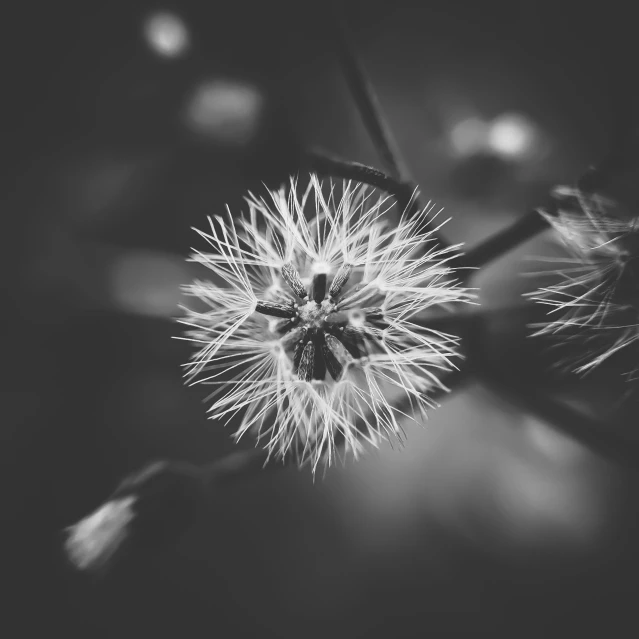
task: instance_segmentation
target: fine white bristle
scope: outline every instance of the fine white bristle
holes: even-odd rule
[[[639,343],[639,283],[636,279],[639,256],[639,218],[623,219],[614,215],[615,202],[596,195],[588,195],[576,189],[560,187],[556,194],[565,199],[555,216],[541,212],[568,251],[570,256],[556,260],[562,267],[547,273],[557,281],[526,295],[531,299],[550,308],[547,321],[533,325],[536,330],[534,336],[551,336],[559,339],[558,344],[573,346],[578,353],[563,363],[580,375],[593,370],[616,353]]]

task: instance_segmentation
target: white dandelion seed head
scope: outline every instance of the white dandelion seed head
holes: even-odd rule
[[[321,460],[330,465],[341,448],[357,457],[366,441],[376,447],[384,439],[402,439],[399,405],[406,404],[421,416],[432,403],[427,396],[433,388],[444,388],[439,376],[455,367],[453,361],[458,355],[458,338],[418,324],[415,315],[427,308],[471,301],[473,295],[459,284],[449,263],[459,247],[442,248],[435,239],[431,205],[411,217],[405,212],[391,225],[393,201],[365,185],[344,182],[339,190],[335,183],[323,185],[314,174],[303,190],[293,178],[289,187],[269,192],[269,198],[247,197],[248,214],[209,219],[210,230],[198,232],[212,248],[207,252],[195,251],[191,259],[213,271],[216,281],[196,281],[185,287],[186,293],[203,301],[208,308],[204,313],[186,309],[182,323],[189,327],[184,337],[198,346],[185,371],[190,382],[212,385],[210,417],[228,423],[237,421],[236,439],[250,433],[277,459],[293,457],[299,465],[311,463],[314,471]]]
[[[122,498],[110,500],[90,515],[66,529],[67,535],[65,546],[67,554],[71,562],[80,570],[94,570],[102,568],[117,551],[128,536],[130,525],[135,516],[133,508],[135,497],[128,496]]]
[[[639,345],[639,217],[625,219],[615,214],[616,204],[613,200],[566,187],[559,187],[555,193],[561,203],[556,216],[542,213],[568,252],[568,257],[561,259],[561,267],[550,273],[558,281],[526,295],[533,300],[550,307],[548,321],[534,325],[535,336],[548,335],[557,338],[559,345],[579,345],[580,354],[560,363],[580,374],[593,370],[617,352]]]

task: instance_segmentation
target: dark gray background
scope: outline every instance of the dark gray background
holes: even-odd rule
[[[13,637],[254,637],[311,638],[490,636],[631,636],[636,633],[637,475],[499,398],[478,380],[447,399],[424,428],[411,427],[405,451],[380,450],[313,483],[310,472],[290,469],[262,475],[214,494],[205,521],[166,554],[135,557],[100,584],[72,572],[62,557],[60,530],[99,505],[123,475],[155,457],[206,462],[234,449],[228,432],[205,418],[205,389],[183,387],[180,368],[191,348],[174,339],[178,285],[194,274],[183,262],[208,214],[240,206],[244,190],[277,185],[297,167],[297,149],[311,143],[360,162],[378,163],[332,54],[329,13],[323,3],[192,2],[161,6],[140,2],[18,4],[2,14],[2,183],[3,383],[0,394],[4,504],[4,636]],[[426,198],[434,198],[453,218],[446,230],[451,240],[475,243],[540,203],[551,185],[568,182],[604,153],[612,126],[637,93],[634,20],[620,4],[510,2],[476,3],[430,2],[420,9],[401,2],[345,2],[359,48],[403,152]],[[500,312],[484,347],[493,361],[529,385],[570,394],[589,413],[609,414],[620,392],[613,370],[583,384],[546,374],[543,348],[523,341],[532,314]],[[450,135],[455,123],[471,114],[488,120],[509,112],[524,114],[537,128],[542,150],[529,158],[507,161],[491,153],[463,156],[451,150]],[[186,126],[185,109],[200,83],[219,79],[255,89],[263,100],[254,138],[242,138],[242,117],[205,134]],[[519,274],[531,268],[524,255],[557,254],[546,234],[492,265],[477,279],[483,304],[496,309],[515,304],[531,283]],[[191,47],[184,57],[170,61],[152,53],[143,37],[143,21],[156,9],[174,10],[190,29]]]

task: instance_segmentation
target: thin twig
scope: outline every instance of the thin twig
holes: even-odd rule
[[[363,66],[353,45],[353,38],[344,16],[343,3],[337,2],[332,2],[332,15],[335,32],[337,49],[342,69],[346,80],[358,108],[364,124],[387,171],[398,181],[409,181],[407,169],[400,154],[398,145],[383,114],[376,94],[368,79]]]
[[[617,91],[617,109],[611,118],[609,138],[609,150],[599,163],[589,166],[579,177],[576,182],[577,189],[590,194],[606,188],[612,179],[639,167],[639,144],[637,127],[634,121],[636,116],[634,94],[627,91],[628,79],[624,77],[622,83]],[[467,251],[461,259],[465,266],[478,268],[503,255],[513,248],[536,235],[548,227],[544,218],[535,211],[531,211],[516,221],[510,226]],[[544,211],[552,215],[557,213],[556,202],[551,201],[548,207],[544,207]]]
[[[365,183],[391,194],[403,208],[411,206],[415,201],[415,193],[410,185],[400,181],[373,167],[357,162],[344,160],[317,150],[310,150],[303,156],[303,161],[307,168],[321,175],[338,177]],[[476,269],[497,258],[528,239],[532,238],[547,227],[545,219],[535,210],[521,217],[510,226],[487,239],[454,260],[455,267],[460,268]]]
[[[403,159],[399,147],[383,113],[376,94],[353,44],[353,38],[344,15],[343,4],[334,0],[332,4],[332,22],[341,67],[363,122],[372,140],[374,146],[385,168],[395,182],[401,184],[401,194],[397,202],[411,214],[419,212],[424,208],[420,201],[418,189]],[[445,248],[451,245],[438,233],[437,238],[440,245]]]
[[[402,210],[406,210],[409,214],[416,213],[420,210],[420,205],[417,201],[417,188],[407,183],[401,182],[389,175],[373,167],[357,162],[344,160],[317,150],[310,150],[303,157],[303,161],[311,171],[327,177],[337,177],[370,185],[393,196]]]
[[[341,159],[322,151],[312,149],[303,156],[303,162],[311,171],[327,177],[337,177],[364,183],[391,194],[401,204],[408,201],[412,198],[413,192],[410,186],[375,168],[361,163]]]
[[[458,260],[462,265],[468,268],[479,268],[500,257],[522,243],[534,237],[549,226],[547,222],[537,210],[533,210],[518,219],[508,227],[485,240],[467,251]],[[625,145],[613,136],[613,146],[608,154],[599,164],[591,166],[579,177],[576,183],[577,189],[588,193],[592,193],[605,188],[613,178],[639,166],[639,149],[636,141],[631,138]],[[543,208],[544,212],[554,216],[558,209],[556,199],[551,199],[548,205]]]
[[[502,256],[517,246],[537,235],[548,227],[546,220],[537,211],[533,210],[522,216],[509,226],[468,250],[459,259],[460,264],[468,268],[479,268]]]

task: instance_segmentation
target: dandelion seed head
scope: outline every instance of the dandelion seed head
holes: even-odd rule
[[[460,339],[416,323],[414,315],[431,306],[449,307],[456,302],[470,302],[473,295],[461,286],[450,263],[460,247],[441,247],[435,240],[431,220],[432,206],[410,217],[405,211],[393,225],[388,222],[395,202],[366,186],[349,182],[323,184],[314,174],[303,189],[296,180],[262,198],[251,193],[247,199],[248,212],[241,216],[209,219],[210,230],[197,232],[209,245],[209,252],[195,251],[191,259],[212,270],[217,281],[197,281],[185,287],[187,294],[206,301],[206,313],[185,309],[186,338],[198,348],[185,368],[188,381],[212,386],[210,417],[225,424],[236,423],[236,440],[249,434],[276,459],[293,458],[300,466],[310,462],[314,472],[321,460],[329,465],[344,451],[359,456],[365,442],[377,447],[382,440],[404,438],[399,422],[407,403],[410,411],[422,417],[431,404],[428,392],[443,387],[440,374],[453,369]]]
[[[616,214],[616,204],[613,200],[566,187],[558,187],[554,193],[560,208],[555,216],[542,212],[570,256],[563,259],[560,268],[550,273],[558,280],[527,295],[533,300],[550,307],[548,321],[536,324],[535,336],[544,335],[556,338],[559,345],[578,346],[579,354],[559,363],[560,367],[567,367],[579,374],[588,373],[617,353],[639,346],[639,217],[625,219]]]

